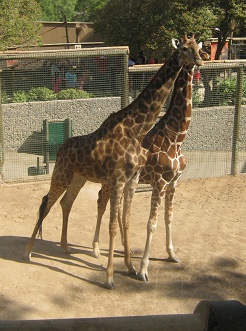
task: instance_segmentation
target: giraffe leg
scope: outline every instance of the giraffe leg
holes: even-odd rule
[[[122,196],[120,201],[120,205],[118,213],[118,221],[121,237],[121,242],[124,248],[124,229],[122,221],[122,212],[123,206],[124,196]]]
[[[115,288],[113,278],[114,269],[113,266],[113,259],[114,251],[115,237],[117,233],[118,221],[118,211],[120,203],[120,200],[123,193],[123,184],[125,183],[117,183],[117,181],[112,181],[110,184],[110,212],[109,233],[109,238],[110,236],[109,245],[109,251],[108,262],[106,272],[106,282],[105,284],[107,288],[111,290]]]
[[[129,235],[130,221],[131,211],[131,207],[133,198],[138,182],[138,175],[135,177],[126,184],[124,191],[123,208],[123,212],[122,216],[124,233],[124,255],[125,265],[127,266],[129,274],[131,274],[136,275],[137,273],[132,263],[131,256],[130,242]]]
[[[63,222],[61,240],[61,247],[68,253],[70,253],[70,249],[67,242],[67,232],[69,215],[73,204],[79,192],[86,182],[86,180],[84,177],[80,176],[77,174],[75,174],[73,179],[68,187],[66,192],[60,202],[62,210],[63,218]]]
[[[42,202],[39,209],[39,217],[37,222],[34,228],[32,235],[29,240],[26,246],[26,250],[23,258],[28,258],[26,259],[30,260],[33,246],[37,233],[41,226],[44,218],[47,216],[51,208],[57,200],[65,190],[67,188],[61,187],[57,188],[53,190],[52,187],[49,192],[46,196],[43,197]]]
[[[24,258],[30,259],[33,246],[36,236],[38,231],[42,225],[43,220],[48,214],[51,208],[60,196],[62,195],[69,185],[74,175],[74,172],[72,168],[65,176],[60,176],[61,170],[62,170],[63,160],[58,156],[51,180],[51,184],[49,192],[46,196],[44,196],[41,204],[39,210],[39,217],[32,234],[26,246],[26,250],[24,256]]]
[[[153,188],[151,199],[151,207],[149,219],[147,225],[147,237],[144,252],[143,257],[141,261],[140,271],[138,274],[138,279],[144,281],[148,281],[148,274],[149,256],[151,243],[153,235],[154,232],[157,226],[157,222],[158,210],[162,199],[165,194],[165,186],[162,185],[158,187],[155,185]]]
[[[166,250],[168,254],[168,261],[178,263],[179,261],[174,252],[172,241],[171,225],[173,218],[173,204],[176,187],[176,182],[170,182],[172,183],[168,184],[166,193],[165,198],[165,212],[164,219],[165,217],[166,237]]]
[[[97,221],[96,228],[92,245],[93,245],[93,253],[96,258],[100,258],[99,238],[100,230],[101,223],[103,215],[106,209],[107,204],[110,197],[109,187],[105,184],[103,184],[98,194],[97,207],[98,213],[97,217]]]

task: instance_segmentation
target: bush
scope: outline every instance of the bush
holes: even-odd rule
[[[93,95],[87,92],[87,91],[70,88],[71,89],[67,89],[63,90],[56,94],[56,98],[60,100],[73,99],[91,98],[92,96]]]
[[[216,80],[216,97],[218,97],[220,106],[221,105],[228,105],[235,104],[236,93],[237,85],[237,78],[235,77],[230,77],[225,79],[220,77],[219,76]],[[244,78],[243,81],[242,94],[242,98],[246,98],[246,78]]]
[[[26,102],[27,100],[27,95],[25,91],[16,91],[14,94],[11,102],[16,103]]]
[[[2,92],[1,95],[1,100],[2,104],[6,104],[10,102],[11,102],[11,101],[8,95],[6,94],[8,93]]]
[[[29,90],[26,95],[27,95],[27,101],[31,102],[32,101],[45,101],[52,100],[56,99],[56,96],[52,90],[48,88],[44,87],[37,87]]]

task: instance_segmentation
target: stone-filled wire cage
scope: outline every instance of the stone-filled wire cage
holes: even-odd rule
[[[57,152],[66,139],[71,136],[87,134],[97,129],[110,113],[117,111],[126,105],[130,98],[126,100],[128,85],[128,47],[103,47],[90,49],[28,52],[0,53],[1,108],[0,137],[0,167],[1,181],[6,182],[46,179],[50,177],[54,166]]]

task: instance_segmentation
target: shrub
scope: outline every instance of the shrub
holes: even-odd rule
[[[27,94],[27,101],[31,102],[32,101],[45,101],[52,100],[56,99],[56,96],[52,90],[46,87],[38,87],[30,89],[28,93]]]
[[[9,96],[8,97],[7,93],[3,92],[1,94],[1,100],[2,104],[5,104],[11,102]]]
[[[25,91],[16,91],[14,94],[12,99],[11,102],[16,103],[26,102],[27,100],[27,95]]]
[[[229,77],[225,79],[220,77],[219,76],[216,80],[216,97],[218,97],[220,105],[226,105],[235,104],[236,91],[237,87],[237,78],[235,77]],[[246,80],[244,77],[243,81],[242,94],[242,98],[246,98]]]
[[[87,91],[70,88],[71,89],[67,89],[63,90],[56,94],[56,98],[60,100],[73,99],[91,98],[92,96],[93,95],[87,92]]]

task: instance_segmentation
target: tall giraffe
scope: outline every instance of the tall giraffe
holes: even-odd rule
[[[189,39],[186,34],[180,42],[176,41],[176,50],[170,58],[159,70],[147,86],[131,104],[108,117],[97,130],[88,135],[69,138],[59,150],[51,180],[51,186],[48,194],[43,197],[39,210],[39,217],[26,247],[25,256],[30,258],[35,238],[45,218],[53,205],[62,194],[67,191],[61,202],[63,213],[63,237],[66,230],[69,212],[63,202],[74,198],[69,196],[72,186],[76,186],[79,177],[80,188],[85,184],[87,180],[107,184],[109,188],[110,196],[109,249],[108,265],[106,271],[106,287],[114,290],[113,273],[113,260],[115,236],[117,232],[119,207],[121,198],[124,192],[123,218],[125,245],[125,263],[130,273],[136,274],[136,270],[132,264],[130,251],[128,230],[130,223],[130,212],[132,200],[141,170],[147,160],[147,150],[141,146],[144,137],[154,124],[167,97],[182,67],[186,63],[201,65],[204,64],[199,54],[199,47],[193,37]]]

